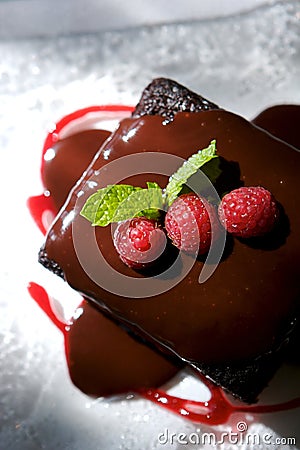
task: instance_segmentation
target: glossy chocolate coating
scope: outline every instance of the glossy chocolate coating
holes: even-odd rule
[[[65,201],[71,189],[91,162],[94,156],[104,142],[109,136],[111,132],[104,130],[90,129],[70,136],[58,141],[53,147],[46,152],[43,158],[42,173],[42,179],[44,185],[50,193],[57,209],[61,207]]]
[[[66,334],[66,353],[70,376],[74,384],[85,393],[95,397],[116,395],[122,393],[132,392],[138,389],[162,385],[175,375],[179,368],[153,350],[138,342],[120,327],[100,313],[98,309],[89,302],[84,301],[78,310],[73,323]]]
[[[67,223],[81,188],[77,187],[69,201],[48,234],[45,249],[49,258],[59,263],[69,284],[94,301],[109,314],[121,320],[134,331],[154,344],[191,362],[218,363],[251,358],[271,350],[296,312],[300,292],[298,259],[300,243],[299,233],[300,223],[298,198],[295,194],[299,189],[300,154],[238,116],[221,110],[196,113],[178,113],[171,124],[164,125],[160,116],[149,116],[138,119],[125,119],[109,141],[105,143],[94,164],[88,171],[86,179],[95,171],[110,161],[124,155],[143,151],[164,152],[179,155],[185,159],[200,148],[204,148],[212,139],[217,138],[218,154],[227,160],[239,163],[242,182],[246,185],[262,185],[270,190],[283,207],[290,223],[290,232],[284,243],[286,231],[282,231],[282,243],[274,242],[274,248],[263,248],[264,244],[256,248],[236,239],[230,253],[221,263],[211,278],[203,285],[198,284],[198,278],[202,265],[202,261],[197,261],[190,273],[181,283],[169,291],[153,298],[139,299],[119,297],[104,290],[91,281],[78,262],[72,239],[72,225],[80,228],[86,219],[78,215]],[[96,231],[98,243],[110,264],[119,272],[129,276],[137,276],[119,260],[111,241],[110,229],[97,227]],[[135,182],[146,181],[145,176],[140,176]],[[158,176],[151,179],[162,183],[162,178]],[[93,186],[88,195],[95,191]],[[282,158],[283,151],[286,157]]]
[[[300,134],[299,130],[300,118],[300,105],[286,105],[276,105],[266,109],[253,119],[253,123],[269,132],[273,135],[295,147],[300,149]]]

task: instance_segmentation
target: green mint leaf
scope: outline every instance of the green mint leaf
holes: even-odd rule
[[[156,189],[160,190],[161,189],[159,185],[155,182],[147,182],[146,185],[147,183],[147,188],[150,189]]]
[[[108,185],[108,186],[99,190],[88,198],[80,214],[92,223],[92,225],[105,226],[112,222],[116,212],[121,204],[134,192],[142,190],[142,188],[130,186],[131,185]]]
[[[155,220],[159,220],[161,216],[161,214],[160,209],[162,208],[157,209],[151,208],[153,209],[146,209],[142,211],[141,216],[145,217],[149,219]]]
[[[181,190],[184,185],[191,176],[196,173],[198,169],[211,160],[216,157],[216,142],[214,139],[207,148],[200,150],[189,158],[184,163],[170,178],[165,190],[165,195],[167,200],[169,207],[177,197]]]
[[[148,189],[141,189],[134,192],[122,202],[117,209],[113,218],[113,222],[116,222],[124,220],[135,217],[142,216],[149,218],[155,218],[159,217],[159,210],[163,208],[163,193],[161,188],[155,183],[151,183],[147,183]]]
[[[161,189],[159,185],[155,182],[146,182],[148,189],[157,189],[159,190],[156,194],[158,196],[156,200],[157,204],[161,204],[159,208],[154,208],[146,209],[142,211],[142,215],[147,218],[150,219],[158,220],[159,219],[161,214],[160,209],[163,209],[163,194]]]
[[[202,167],[202,172],[208,177],[212,184],[215,184],[222,173],[221,162],[220,158],[214,158],[211,160]]]
[[[143,216],[150,218],[159,218],[159,211],[163,206],[163,198],[162,189],[155,183],[147,182],[148,189],[143,189],[139,187],[135,187],[128,185],[110,185],[97,191],[88,198],[80,214],[88,220],[95,226],[106,226],[113,222],[117,222],[136,217]]]

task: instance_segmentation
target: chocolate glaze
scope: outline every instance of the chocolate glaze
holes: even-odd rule
[[[216,137],[219,154],[226,159],[239,163],[242,181],[247,185],[262,185],[270,190],[283,206],[290,223],[290,233],[284,242],[272,249],[250,246],[245,242],[235,240],[231,254],[222,261],[214,275],[203,285],[198,284],[198,277],[203,262],[197,261],[190,273],[181,283],[168,292],[149,299],[123,298],[109,293],[92,282],[80,266],[73,247],[71,225],[67,219],[72,210],[82,186],[77,187],[48,234],[45,249],[48,257],[58,263],[70,285],[94,301],[109,314],[122,321],[141,337],[145,337],[162,350],[176,354],[188,361],[206,363],[222,363],[239,361],[258,356],[274,348],[297,309],[300,289],[298,283],[299,271],[297,261],[299,250],[299,221],[297,197],[293,194],[299,187],[300,155],[294,150],[261,131],[236,115],[223,111],[209,111],[198,113],[178,113],[172,123],[164,125],[161,117],[154,116],[137,119],[125,119],[111,139],[105,143],[92,167],[88,171],[85,179],[109,161],[124,155],[142,151],[162,151],[179,155],[185,159],[197,150],[205,146]],[[143,276],[135,274],[120,261],[112,246],[109,228],[96,227],[97,240],[110,264],[119,272],[129,276]],[[85,220],[77,214],[72,221],[75,227],[82,227]],[[132,181],[139,185],[148,179],[144,176]],[[154,176],[152,180],[162,182],[161,177]],[[282,160],[282,151],[287,156]],[[90,195],[94,190],[90,190],[86,196]]]
[[[299,131],[300,115],[300,105],[290,105],[276,105],[266,109],[253,119],[253,123],[269,132],[273,135],[300,149],[300,135]]]
[[[85,300],[78,310],[72,324],[68,326],[65,336],[66,354],[70,376],[74,384],[85,393],[93,397],[108,396],[136,391],[141,388],[160,386],[171,379],[180,368],[150,348],[132,338],[124,329],[118,326],[112,321],[99,312],[98,308]]]
[[[102,130],[90,129],[70,136],[60,140],[49,149],[46,152],[43,156],[42,170],[41,171],[43,184],[50,193],[55,205],[58,209],[62,206],[66,199],[70,190],[81,176],[92,160],[97,151],[110,134],[110,131]]]
[[[117,364],[120,353],[117,348],[126,341],[126,355],[130,356],[131,352],[136,355],[136,348],[145,349],[120,328],[106,318],[87,301],[83,301],[80,307],[81,314],[72,320],[67,328],[64,323],[58,323],[50,306],[48,297],[42,288],[35,285],[30,288],[31,294],[54,322],[64,333],[66,346],[66,353],[70,374],[74,384],[87,394],[99,396],[121,392],[123,386],[126,391],[134,389],[130,377],[131,367],[134,374],[135,372],[136,360],[122,367],[122,376],[120,376],[120,368]],[[269,131],[279,138],[285,138],[287,142],[300,147],[299,136],[293,132],[297,129],[300,106],[279,105],[262,112],[253,122]],[[67,196],[68,184],[62,182],[65,167],[70,165],[71,150],[70,141],[77,148],[86,149],[89,153],[89,145],[96,149],[99,144],[97,134],[92,132],[95,142],[83,140],[86,133],[78,133],[72,136],[73,140],[67,139],[60,140],[59,151],[54,144],[55,158],[60,154],[59,160],[49,162],[47,169],[51,180],[57,177],[59,185],[54,186],[59,190],[48,188],[54,195],[58,208],[64,203],[61,199]],[[168,374],[171,364],[160,364],[163,358],[157,354],[157,359],[155,363],[155,374],[151,371],[152,380],[150,384],[157,387]],[[183,409],[187,411],[190,401],[173,399],[165,406],[180,414]],[[85,156],[85,151],[82,158],[76,159],[78,164],[72,176],[74,185],[79,175],[86,169]],[[111,364],[107,365],[104,356],[108,353],[102,343],[112,340],[116,343],[114,350],[110,355]],[[146,390],[141,393],[159,403],[161,396],[166,397],[166,393]],[[227,418],[228,402],[221,402],[213,397],[216,403],[213,407],[215,412],[222,410]],[[140,363],[139,367],[147,363],[149,351],[153,355],[152,350],[146,349],[143,353],[138,355]],[[146,382],[139,372],[139,381],[135,387],[147,387],[148,373]],[[41,204],[38,209],[36,203],[29,205],[31,211],[41,215]],[[41,196],[44,207],[49,210],[48,200],[52,198]],[[202,422],[206,415],[199,417],[194,414],[190,419]],[[297,345],[290,353],[294,359],[298,348]],[[122,377],[124,374],[126,381],[130,380],[129,385],[124,386]],[[113,385],[110,373],[119,375],[113,378]],[[216,419],[215,414],[210,413],[211,420]],[[209,386],[213,394],[215,387]],[[275,412],[274,406],[269,409]],[[177,368],[173,365],[174,373]],[[217,422],[221,422],[217,416]],[[89,330],[93,330],[92,335]],[[58,191],[58,197],[55,196]]]

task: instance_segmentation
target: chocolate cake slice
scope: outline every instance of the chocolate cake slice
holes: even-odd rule
[[[235,396],[246,402],[254,402],[277,368],[299,313],[299,267],[297,263],[300,247],[300,233],[299,202],[295,194],[299,189],[300,154],[296,150],[257,128],[239,116],[220,109],[215,105],[171,80],[156,79],[146,88],[131,118],[124,119],[110,139],[104,143],[93,162],[75,188],[49,231],[45,244],[40,251],[39,260],[44,266],[65,279],[70,285],[96,304],[101,310],[136,336],[165,354],[174,356],[190,365]],[[213,139],[217,140],[218,153],[223,161],[240,166],[238,182],[250,186],[262,185],[271,191],[282,207],[282,220],[272,235],[265,239],[247,242],[236,239],[230,243],[218,268],[205,283],[199,285],[198,278],[205,262],[199,258],[185,277],[169,289],[154,296],[140,297],[115,293],[122,290],[121,281],[129,278],[138,284],[150,275],[135,272],[122,263],[113,246],[110,228],[93,227],[95,234],[94,246],[101,251],[111,268],[101,264],[97,255],[89,245],[91,225],[79,214],[78,202],[83,205],[84,200],[98,189],[110,183],[116,175],[101,171],[107,164],[124,156],[150,152],[159,156],[162,152],[187,159],[191,155],[208,144]],[[166,186],[166,176],[158,174],[142,174],[126,177],[126,182],[143,187],[146,181],[155,181],[162,186]],[[118,289],[106,289],[108,281]]]

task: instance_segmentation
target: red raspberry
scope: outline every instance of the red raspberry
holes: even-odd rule
[[[237,237],[247,238],[261,236],[271,231],[278,217],[279,213],[278,207],[275,199],[269,191],[262,187],[242,187],[232,191],[224,196],[219,206],[219,215],[221,222],[228,232]]]
[[[148,219],[143,217],[131,219],[119,223],[114,233],[114,245],[122,261],[128,266],[135,269],[141,269],[150,266],[161,254],[165,248],[166,238],[164,233],[157,221]]]
[[[212,225],[216,224],[217,218],[214,208],[204,199],[193,193],[182,195],[175,200],[168,210],[165,219],[165,226],[168,236],[176,247],[189,253],[194,253],[204,254],[209,250],[211,243],[212,229]]]

